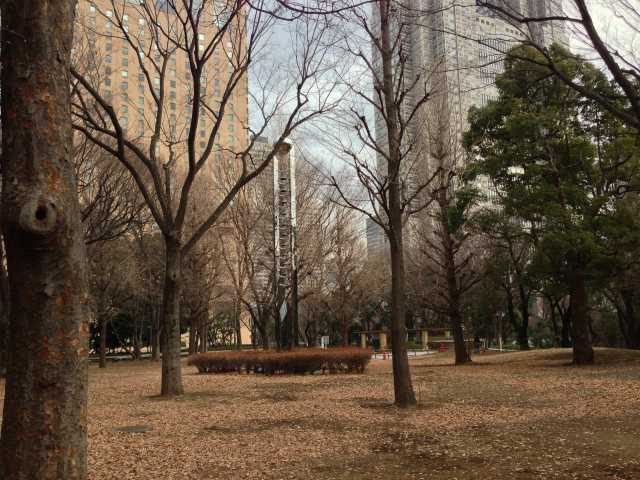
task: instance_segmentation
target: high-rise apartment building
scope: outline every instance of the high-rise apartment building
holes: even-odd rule
[[[74,65],[113,108],[128,138],[146,146],[157,136],[156,154],[166,163],[172,156],[178,165],[186,160],[192,114],[194,79],[186,47],[190,44],[202,55],[209,52],[211,42],[230,13],[228,2],[209,2],[203,11],[203,20],[198,22],[197,31],[183,28],[174,10],[162,2],[145,3],[138,0],[80,0],[77,5],[76,23],[73,54]],[[217,42],[203,68],[200,90],[203,103],[192,143],[198,152],[202,152],[208,147],[209,139],[221,101],[234,71],[239,68],[234,54],[245,45],[247,32],[229,27],[222,41]],[[210,170],[225,157],[244,150],[247,144],[248,96],[248,83],[245,75],[235,87],[227,103],[221,127],[211,149]],[[193,8],[198,9],[201,2],[193,2]],[[180,8],[181,2],[172,2]]]
[[[160,178],[153,179],[157,189],[162,189],[170,199],[178,195],[187,171],[190,151],[200,165],[190,193],[186,225],[192,229],[230,189],[237,176],[239,162],[236,157],[247,149],[248,141],[248,83],[246,73],[247,30],[244,11],[233,10],[238,5],[227,0],[182,2],[130,0],[78,0],[72,54],[73,66],[89,85],[78,86],[74,93],[74,121],[107,146],[116,145],[116,123],[127,141],[139,148],[150,162],[155,162]],[[236,319],[241,314],[231,274],[221,267],[210,308],[211,315],[225,314]],[[220,221],[211,232],[228,245],[233,234],[232,227]],[[250,340],[250,332],[235,329],[244,343]],[[200,109],[194,110],[196,97],[200,100]],[[134,168],[139,158],[131,154]],[[141,167],[143,178],[147,178],[147,172]],[[234,258],[228,258],[227,264],[233,264]]]

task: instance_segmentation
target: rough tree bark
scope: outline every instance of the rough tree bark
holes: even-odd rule
[[[75,0],[41,1],[37,0],[5,1],[0,3],[2,22],[2,170],[3,176],[2,201],[3,227],[6,243],[11,303],[9,361],[0,445],[0,478],[15,480],[85,480],[87,472],[86,416],[87,412],[88,317],[87,262],[72,162],[72,140],[69,79],[70,53],[73,36]]]
[[[161,338],[163,359],[162,364],[162,373],[161,396],[182,395],[184,391],[182,383],[181,368],[180,309],[180,300],[182,283],[181,264],[181,252],[179,242],[176,238],[168,237],[164,239],[166,246],[165,269],[163,300],[163,328]]]
[[[7,273],[5,267],[4,240],[0,235],[0,377],[4,377],[6,373],[9,326],[9,287]]]
[[[594,354],[591,336],[589,328],[587,302],[588,301],[584,274],[579,268],[572,272],[570,280],[570,303],[573,343],[573,362],[578,365],[586,364],[590,364],[594,362]]]
[[[159,311],[158,307],[154,304],[152,307],[152,316],[151,339],[152,362],[159,360],[160,351],[160,347],[161,329]]]
[[[402,408],[417,404],[413,388],[408,359],[407,344],[407,331],[405,323],[406,313],[404,254],[401,235],[395,235],[390,241],[391,268],[392,272],[391,287],[391,336],[394,384],[395,404]]]

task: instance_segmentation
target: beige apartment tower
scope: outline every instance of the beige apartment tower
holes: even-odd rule
[[[162,115],[156,149],[159,156],[168,162],[170,154],[179,163],[185,155],[192,113],[193,78],[187,52],[177,45],[185,42],[185,33],[180,32],[180,23],[163,1],[145,2],[134,0],[80,0],[77,5],[76,28],[73,51],[75,67],[93,81],[93,85],[113,108],[128,138],[147,146],[155,133],[158,116],[158,98],[162,95],[161,107]],[[204,67],[201,89],[204,106],[201,111],[194,144],[199,152],[206,148],[217,110],[234,71],[234,56],[238,49],[242,49],[246,40],[245,32],[240,31],[235,39],[232,32],[218,43]],[[212,149],[212,157],[219,162],[227,155],[245,150],[247,143],[248,100],[248,83],[245,75],[235,87],[228,101],[222,125]],[[226,3],[206,2],[206,20],[199,21],[197,38],[189,39],[203,55],[218,31],[218,23],[224,21]],[[175,46],[169,40],[173,35],[177,41]]]

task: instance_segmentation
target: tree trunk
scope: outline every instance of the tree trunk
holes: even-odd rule
[[[341,317],[342,337],[342,346],[346,348],[349,344],[349,336],[348,331],[349,323],[347,319],[347,316],[343,314]]]
[[[262,311],[259,306],[256,316],[252,314],[256,328],[259,333],[262,347],[262,349],[267,350],[270,348],[269,341],[268,329],[268,325],[269,313]],[[259,315],[260,320],[256,321],[256,319]]]
[[[236,350],[241,350],[242,346],[242,334],[240,317],[240,313],[241,307],[239,302],[236,302],[234,307],[235,319],[234,318],[235,325],[234,325],[236,340]]]
[[[640,349],[640,321],[637,314],[635,306],[635,295],[633,289],[623,289],[620,293],[624,307],[620,306],[617,307],[619,320],[620,324],[620,328],[624,338],[626,347],[630,349]]]
[[[107,333],[107,327],[108,323],[105,317],[100,320],[100,337],[99,368],[106,368],[106,353],[107,347],[106,343]]]
[[[141,334],[140,329],[136,326],[135,325],[134,332],[134,337],[133,354],[134,360],[140,360],[142,359],[141,350]]]
[[[197,352],[197,328],[194,323],[193,317],[190,322],[189,333],[189,341],[188,350],[190,356]]]
[[[440,220],[443,250],[445,256],[444,261],[446,268],[447,292],[449,320],[453,332],[455,353],[455,364],[458,365],[471,362],[470,355],[465,342],[460,304],[460,294],[456,272],[456,258],[454,248],[454,243],[450,233],[446,217],[444,213],[444,206],[448,204],[447,200],[442,200],[440,204],[443,210]],[[444,197],[446,193],[443,189],[442,196]]]
[[[391,269],[392,273],[391,312],[391,336],[394,384],[395,404],[401,408],[405,408],[416,404],[415,394],[413,389],[408,358],[406,335],[407,336],[406,322],[405,285],[405,275],[402,242],[402,222],[397,220],[393,223],[399,223],[400,232],[392,232],[392,239],[390,238]]]
[[[160,325],[159,310],[156,304],[152,308],[152,317],[151,340],[151,351],[152,360],[155,361],[159,360],[160,348]]]
[[[528,333],[529,321],[529,296],[525,290],[525,288],[521,284],[518,286],[519,292],[520,302],[520,310],[522,317],[522,321],[520,327],[518,331],[518,342],[521,350],[530,350],[529,343]]]
[[[520,327],[518,324],[516,316],[513,295],[512,290],[510,287],[505,290],[507,298],[507,312],[509,319],[509,321],[513,328],[515,332],[520,332]]]
[[[181,374],[181,357],[180,318],[181,272],[181,255],[179,243],[175,237],[165,237],[166,255],[163,296],[162,328],[162,369],[161,396],[183,395],[183,388]]]
[[[554,336],[555,344],[557,346],[560,342],[560,331],[558,327],[555,305],[547,299],[548,305],[550,307],[549,311],[551,324],[552,326]]]
[[[5,265],[4,241],[0,235],[0,377],[4,377],[6,373],[7,363],[7,355],[9,335],[9,287]]]
[[[594,359],[594,354],[588,322],[587,295],[584,274],[581,270],[575,270],[570,277],[570,303],[572,327],[573,345],[573,359],[574,363],[580,365],[593,363]]]
[[[15,480],[85,480],[87,473],[87,409],[88,321],[87,261],[73,169],[69,79],[70,49],[72,44],[75,0],[44,1],[25,0],[0,2],[2,22],[2,205],[4,237],[6,244],[11,306],[9,356],[0,447],[0,478]]]
[[[398,407],[404,408],[417,404],[412,384],[407,351],[407,344],[405,282],[405,274],[403,244],[403,218],[400,184],[400,169],[402,161],[398,105],[394,94],[393,47],[390,37],[390,16],[391,8],[388,0],[380,0],[380,33],[382,69],[382,86],[387,117],[387,136],[389,153],[387,162],[389,219],[388,234],[390,245],[392,291],[391,296],[391,333],[395,402]]]
[[[199,332],[200,338],[200,342],[199,349],[200,353],[206,353],[208,350],[208,315],[203,315],[200,322]]]
[[[571,321],[572,313],[571,306],[570,304],[566,311],[562,312],[561,313],[562,329],[561,348],[571,348],[573,344],[571,336]]]

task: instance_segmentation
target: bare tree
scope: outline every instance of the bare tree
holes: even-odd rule
[[[93,301],[92,305],[100,341],[99,346],[99,368],[106,368],[106,354],[107,346],[106,339],[109,320],[117,314],[125,303],[135,296],[141,296],[143,279],[141,275],[143,271],[137,264],[140,259],[136,257],[134,248],[124,237],[107,242],[92,243],[88,248],[90,271],[90,287]]]
[[[324,303],[334,316],[337,324],[337,334],[343,346],[347,346],[349,342],[349,327],[358,315],[363,302],[366,297],[366,291],[369,287],[360,279],[365,263],[365,250],[362,240],[361,229],[358,230],[356,214],[352,209],[337,207],[334,211],[329,238],[331,249],[326,263],[329,277],[326,282],[326,293]]]
[[[359,190],[364,196],[353,195],[334,175],[330,182],[337,190],[340,203],[356,210],[369,217],[381,227],[389,241],[391,272],[392,343],[395,402],[399,407],[407,407],[416,403],[411,380],[407,351],[404,239],[404,229],[409,217],[425,208],[432,200],[426,192],[436,173],[429,171],[425,156],[427,150],[421,130],[423,108],[431,96],[431,73],[412,65],[406,43],[409,24],[414,20],[398,2],[379,0],[373,4],[373,15],[358,7],[344,14],[346,30],[343,43],[346,57],[360,69],[351,69],[343,80],[355,100],[337,121],[343,131],[355,131],[356,138],[353,142],[343,137],[336,139],[334,148],[341,153],[359,182]],[[360,78],[366,75],[373,78],[373,92],[369,91]],[[365,113],[367,108],[373,108],[376,118],[375,127]],[[373,52],[365,51],[363,45],[372,45]]]
[[[114,158],[107,154],[103,150],[88,139],[78,136],[73,155],[76,172],[77,185],[79,200],[82,211],[82,221],[85,228],[85,244],[91,244],[113,240],[129,233],[134,229],[146,226],[151,221],[145,203],[128,171]]]
[[[454,339],[456,365],[472,361],[465,341],[463,312],[464,296],[477,284],[481,277],[482,250],[471,226],[478,211],[478,193],[475,186],[466,184],[463,177],[466,157],[456,131],[452,129],[447,102],[447,97],[443,95],[432,101],[429,110],[429,122],[425,129],[429,140],[430,163],[438,168],[432,191],[433,204],[425,210],[425,221],[416,223],[413,229],[419,269],[427,275],[422,283],[433,286],[425,293],[433,300],[426,302],[428,308],[448,318]]]
[[[85,479],[87,472],[87,272],[86,257],[72,161],[72,131],[70,117],[69,71],[75,1],[40,2],[42,1],[5,1],[0,3],[2,22],[2,208],[11,301],[9,359],[0,446],[0,477],[7,479]]]
[[[273,327],[279,328],[277,313],[277,293],[275,288],[274,251],[274,185],[273,172],[271,169],[262,173],[258,180],[246,187],[237,195],[233,205],[224,215],[228,226],[228,241],[224,242],[223,251],[224,262],[235,289],[235,294],[243,309],[248,312],[251,323],[244,321],[246,327],[255,327],[260,338],[262,347],[268,349]],[[299,281],[303,287],[298,299],[302,302],[317,291],[310,284],[311,277],[315,275],[320,267],[328,249],[323,241],[331,205],[325,202],[325,194],[318,171],[306,162],[296,163],[296,198],[298,227],[297,236]],[[276,343],[281,346],[281,336],[275,336]]]
[[[110,0],[108,12],[103,8],[100,13],[115,27],[118,36],[137,53],[137,69],[152,99],[152,114],[145,118],[151,126],[152,133],[147,146],[138,146],[114,109],[110,98],[102,93],[89,74],[73,67],[72,73],[77,82],[74,105],[75,129],[121,162],[134,178],[163,237],[165,245],[165,272],[162,315],[163,329],[162,395],[180,395],[183,391],[181,378],[179,313],[182,283],[181,261],[217,222],[242,187],[261,173],[273,158],[274,150],[258,161],[251,154],[255,136],[247,142],[243,137],[249,131],[259,136],[276,117],[282,126],[276,137],[278,145],[298,127],[330,109],[336,100],[331,82],[322,82],[322,76],[328,72],[326,51],[318,47],[328,33],[326,21],[305,22],[299,18],[293,38],[295,47],[291,54],[294,66],[286,72],[287,76],[264,72],[256,80],[258,87],[251,94],[254,129],[245,122],[240,140],[230,143],[218,139],[230,114],[243,119],[233,103],[242,101],[242,91],[246,92],[248,74],[268,43],[270,32],[276,21],[263,3],[249,5],[243,0],[225,3],[211,1],[195,2],[173,0],[135,4],[122,0]],[[170,66],[176,59],[187,64],[185,84],[189,92],[189,101],[183,114],[187,121],[180,123],[170,113],[173,103],[167,89],[176,71]],[[194,185],[200,181],[212,192],[210,209],[202,222],[192,232],[185,232],[185,223]],[[204,85],[222,56],[227,72],[219,77],[222,85],[213,92]],[[136,32],[128,28],[125,12],[133,12],[144,21],[144,28]],[[233,172],[235,180],[229,189],[218,179],[221,171]],[[204,139],[198,141],[201,130],[205,132]]]

